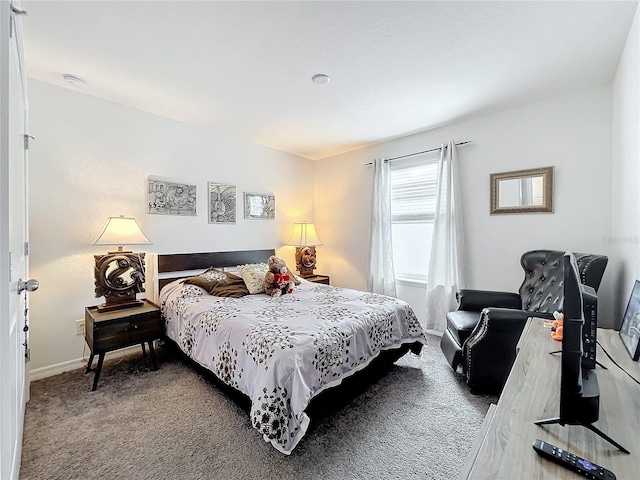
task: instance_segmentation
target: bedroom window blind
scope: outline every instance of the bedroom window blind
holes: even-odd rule
[[[391,165],[391,212],[394,268],[397,279],[422,282],[426,282],[428,269],[434,218],[437,187],[437,151],[436,154],[423,155],[409,159],[395,160]]]
[[[391,211],[393,223],[434,222],[434,217],[437,182],[437,166],[435,159],[427,164],[424,159],[418,163],[414,161],[391,166]]]

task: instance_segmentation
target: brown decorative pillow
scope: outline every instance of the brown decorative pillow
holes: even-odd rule
[[[224,272],[211,267],[198,276],[190,277],[184,280],[183,283],[196,285],[206,290],[209,294],[214,296],[238,298],[249,294],[249,291],[241,277],[228,272]]]

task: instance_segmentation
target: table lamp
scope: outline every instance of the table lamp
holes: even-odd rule
[[[304,221],[301,223],[295,223],[292,234],[287,243],[290,246],[296,246],[296,252],[295,256],[296,262],[296,269],[300,272],[300,276],[305,277],[314,276],[313,271],[316,265],[316,246],[323,245],[317,235],[314,223],[308,223]]]
[[[141,230],[134,218],[120,217],[109,217],[105,226],[92,245],[101,246],[118,246],[117,250],[103,255],[94,255],[95,263],[94,273],[95,277],[95,298],[105,296],[105,303],[98,306],[98,311],[107,311],[140,306],[144,303],[136,299],[136,294],[144,292],[145,272],[144,253],[134,253],[123,249],[123,245],[147,245],[152,244]]]

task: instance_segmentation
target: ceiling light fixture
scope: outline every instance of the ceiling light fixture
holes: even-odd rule
[[[317,74],[312,77],[312,81],[317,84],[325,84],[329,82],[330,81],[330,77],[328,75],[324,74]]]
[[[79,76],[72,74],[65,73],[63,76],[64,81],[68,84],[75,87],[82,87],[86,85],[86,80]]]

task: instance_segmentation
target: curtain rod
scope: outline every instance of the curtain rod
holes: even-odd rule
[[[385,159],[385,163],[390,161],[404,158],[417,155],[435,151],[440,150],[441,147],[437,147],[439,148],[435,148],[423,151],[408,154],[401,156]],[[457,143],[454,145],[458,146],[474,142],[472,141],[465,141],[463,142]],[[373,165],[373,162],[368,162],[370,163],[365,163],[364,166]],[[446,144],[445,147],[446,149]]]

